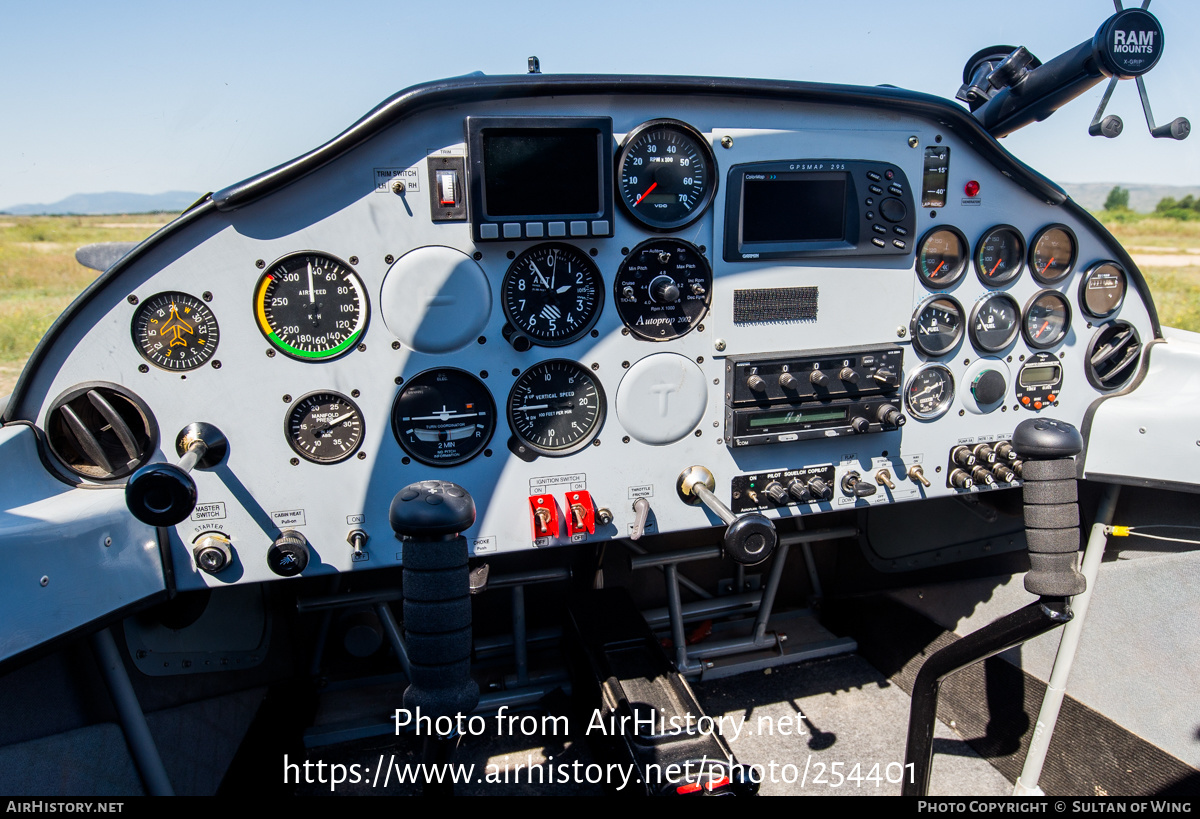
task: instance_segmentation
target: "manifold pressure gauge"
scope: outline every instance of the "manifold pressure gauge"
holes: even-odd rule
[[[544,243],[527,249],[510,264],[502,282],[502,302],[506,318],[513,327],[536,344],[552,347],[569,344],[588,334],[600,316],[604,299],[604,287],[599,269],[584,251],[564,243]]]
[[[519,455],[531,454],[552,457],[565,456],[583,449],[592,441],[603,425],[606,411],[606,400],[601,386],[588,369],[573,361],[559,359],[539,362],[518,377],[508,397],[507,415]]]
[[[150,297],[143,301],[134,314],[131,328],[133,339],[139,351],[148,361],[161,368],[174,371],[192,370],[206,363],[216,351],[219,339],[218,324],[210,308],[201,300],[183,292],[163,292]]]
[[[363,438],[363,419],[359,407],[350,399],[339,393],[327,391],[309,393],[296,401],[288,411],[285,426],[285,434],[290,445],[297,454],[309,461],[320,464],[333,464],[349,458],[358,450]]]
[[[328,360],[355,348],[365,332],[369,314],[368,298],[362,282],[347,264],[327,254],[315,252],[300,252],[287,255],[268,267],[255,289],[254,306],[259,329],[274,347],[292,358],[309,361]]]

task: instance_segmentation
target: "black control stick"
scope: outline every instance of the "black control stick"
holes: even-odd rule
[[[435,480],[409,484],[394,497],[389,510],[390,525],[403,544],[403,609],[406,646],[411,668],[410,684],[403,694],[404,707],[414,714],[416,708],[433,718],[471,712],[479,702],[479,688],[470,676],[471,634],[471,607],[467,541],[461,534],[475,522],[476,508],[468,491],[453,483]]]
[[[690,505],[702,504],[728,525],[723,542],[725,552],[739,564],[754,565],[767,560],[775,550],[778,540],[773,521],[760,513],[749,513],[738,517],[713,494],[715,479],[711,472],[703,466],[692,466],[682,472],[677,481],[677,490],[680,497]]]
[[[176,440],[176,450],[182,457],[177,465],[162,463],[149,464],[137,470],[127,481],[125,494],[127,507],[138,520],[153,526],[173,526],[186,519],[194,509],[197,499],[196,484],[189,474],[193,468],[210,468],[220,463],[227,453],[227,442],[220,430],[208,423],[191,423],[180,432]]]

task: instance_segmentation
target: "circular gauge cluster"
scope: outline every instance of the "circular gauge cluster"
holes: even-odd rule
[[[1067,225],[1053,224],[1041,229],[1035,236],[1027,252],[1024,236],[1012,225],[996,225],[986,231],[975,246],[972,261],[978,280],[990,287],[999,287],[1015,281],[1028,265],[1034,278],[1044,285],[1055,285],[1065,280],[1074,269],[1078,254],[1078,243],[1074,233]],[[965,272],[970,246],[964,234],[955,227],[940,226],[927,232],[918,243],[916,258],[916,271],[923,284],[930,289],[946,289],[957,283]]]
[[[530,342],[549,347],[561,346],[572,343],[587,334],[600,316],[604,300],[604,288],[600,271],[588,255],[578,248],[562,243],[545,243],[527,249],[510,264],[502,282],[502,302],[507,321]]]
[[[621,262],[614,281],[614,302],[624,325],[636,338],[653,341],[669,341],[683,336],[696,326],[707,312],[712,286],[712,270],[700,250],[688,242],[667,238],[648,240],[636,246]]]
[[[143,301],[136,310],[132,322],[132,334],[135,345],[146,360],[160,368],[175,371],[193,370],[210,360],[215,353],[219,342],[219,328],[214,314],[202,300],[183,292],[164,292],[152,296]]]
[[[331,359],[351,350],[363,335],[368,322],[369,308],[365,289],[359,277],[343,262],[327,254],[314,252],[299,252],[285,256],[267,268],[255,289],[254,306],[260,330],[271,344],[286,355],[300,360],[315,361]]]
[[[633,219],[655,231],[674,231],[689,225],[703,214],[716,192],[717,184],[715,157],[707,140],[694,128],[678,120],[656,119],[640,125],[628,134],[620,147],[617,159],[617,185],[620,202]]]
[[[482,452],[493,436],[496,426],[496,407],[490,392],[482,382],[472,374],[453,368],[440,368],[425,371],[409,379],[397,396],[392,409],[391,422],[394,435],[405,452],[419,462],[434,466],[452,466],[466,462]]]
[[[606,399],[601,386],[588,369],[573,361],[559,359],[540,362],[519,375],[508,397],[507,416],[518,447],[526,453],[551,457],[560,457],[576,452],[590,444],[603,425],[606,412]]]
[[[330,391],[318,391],[303,396],[292,405],[288,412],[285,424],[285,434],[290,445],[297,454],[311,462],[321,464],[333,464],[351,457],[362,444],[364,426],[361,410],[351,399],[339,393]]]

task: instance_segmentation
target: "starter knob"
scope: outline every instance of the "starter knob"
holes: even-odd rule
[[[763,490],[770,500],[777,505],[785,505],[788,501],[788,493],[780,483],[776,481],[770,481]]]
[[[655,301],[661,303],[673,303],[679,300],[681,294],[679,287],[672,277],[661,275],[653,280],[650,285],[650,292]]]
[[[839,371],[838,378],[845,383],[852,384],[857,384],[860,379],[859,373],[850,367],[844,367]]]
[[[799,385],[799,381],[789,372],[784,372],[779,377],[778,382],[781,388],[794,391],[798,389]]]
[[[229,565],[232,561],[232,553],[230,541],[225,535],[216,533],[208,533],[196,540],[193,549],[193,554],[197,567],[209,574],[217,574]]]

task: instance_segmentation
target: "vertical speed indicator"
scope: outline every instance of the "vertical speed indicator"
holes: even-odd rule
[[[509,396],[507,409],[508,419],[518,445],[536,454],[551,457],[560,457],[579,451],[590,443],[603,425],[606,409],[606,400],[602,389],[589,370],[574,361],[559,359],[537,363],[519,376]]]
[[[638,126],[627,135],[618,153],[617,166],[619,199],[629,215],[649,228],[659,231],[673,231],[689,225],[704,213],[716,192],[716,161],[708,141],[693,127],[677,120],[657,119]]]

